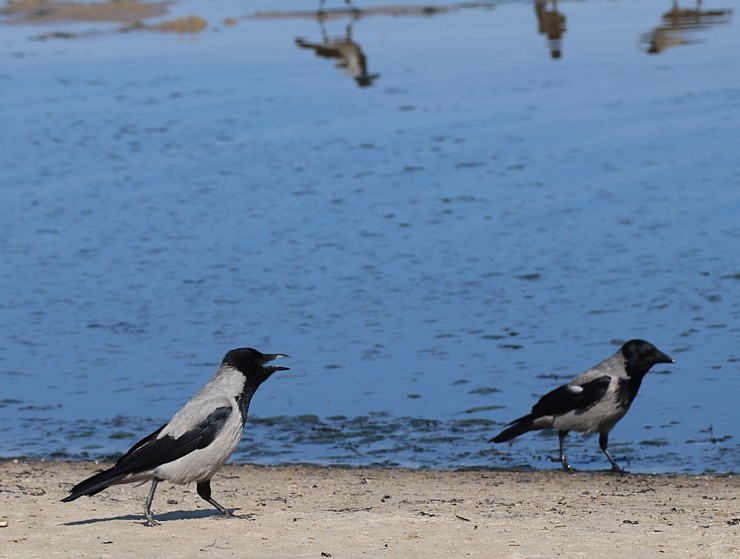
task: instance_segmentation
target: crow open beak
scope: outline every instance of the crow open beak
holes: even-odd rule
[[[290,357],[285,354],[265,354],[264,357],[265,359],[264,364],[274,360]],[[289,370],[289,368],[280,366],[272,365],[264,365],[264,368],[273,372],[278,371],[285,370]]]

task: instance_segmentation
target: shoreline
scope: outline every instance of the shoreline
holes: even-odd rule
[[[638,550],[647,557],[716,558],[740,556],[740,475],[617,475],[599,472],[569,474],[560,471],[462,470],[418,470],[298,465],[282,466],[226,466],[212,479],[213,498],[247,518],[222,518],[189,487],[160,483],[152,508],[159,527],[143,527],[143,507],[150,486],[116,485],[97,495],[66,503],[59,502],[72,485],[106,466],[90,462],[51,462],[11,460],[0,463],[0,556],[24,558],[111,557],[258,557],[262,558],[327,557],[503,557],[604,557],[619,552],[634,555]]]

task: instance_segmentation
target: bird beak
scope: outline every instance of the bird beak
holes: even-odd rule
[[[265,360],[264,363],[267,363],[271,361],[283,358],[290,357],[285,354],[265,354],[264,356]],[[264,367],[272,372],[284,370],[289,370],[288,367],[277,366],[273,365],[265,366]]]
[[[655,359],[656,363],[675,363],[674,359],[672,358],[668,355],[656,349]]]

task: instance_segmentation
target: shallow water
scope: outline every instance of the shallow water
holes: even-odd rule
[[[399,465],[417,467],[513,466],[552,467],[558,439],[551,433],[528,434],[510,446],[486,443],[506,422],[526,412],[539,395],[611,354],[626,338],[645,337],[677,360],[650,372],[630,413],[611,434],[612,454],[632,472],[737,471],[740,467],[736,399],[740,389],[738,218],[740,207],[738,14],[708,14],[694,27],[663,17],[672,2],[589,1],[557,3],[566,25],[556,60],[529,1],[395,15],[370,0],[361,7],[376,11],[353,21],[341,12],[322,23],[328,38],[351,38],[365,53],[370,85],[364,86],[304,44],[323,42],[313,3],[266,3],[183,1],[147,25],[195,13],[209,24],[199,33],[180,34],[144,29],[121,31],[122,21],[15,22],[0,15],[2,186],[0,257],[0,421],[0,456],[94,458],[115,455],[166,420],[209,378],[227,349],[243,346],[290,354],[290,371],[274,376],[253,399],[249,429],[234,460],[264,463],[302,462]],[[596,440],[572,436],[568,446],[574,466],[605,468]],[[674,46],[651,55],[649,36]],[[713,0],[703,10],[732,8]]]

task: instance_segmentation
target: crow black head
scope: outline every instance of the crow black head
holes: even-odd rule
[[[286,367],[265,364],[277,359],[288,357],[288,355],[282,354],[264,354],[253,348],[240,348],[231,350],[226,354],[223,360],[222,365],[230,366],[240,371],[247,379],[251,383],[259,385],[270,377],[274,372],[282,370],[290,370]]]
[[[648,372],[653,365],[660,363],[675,363],[671,357],[659,350],[652,344],[643,340],[635,339],[627,342],[621,347],[621,352],[625,360],[625,368],[629,376],[641,378]]]

